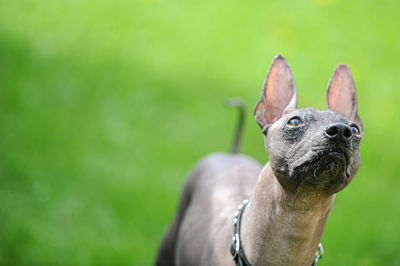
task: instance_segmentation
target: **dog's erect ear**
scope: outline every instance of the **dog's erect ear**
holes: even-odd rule
[[[336,69],[333,74],[328,85],[326,93],[326,108],[334,111],[340,114],[346,118],[357,123],[362,129],[363,125],[357,113],[358,108],[357,95],[355,86],[351,72],[347,65],[340,64]]]
[[[257,122],[262,129],[267,125],[271,124],[281,117],[284,114],[295,110],[297,106],[297,95],[294,80],[288,64],[286,60],[281,55],[277,55],[274,59],[266,77],[263,87],[260,100],[258,101],[254,110],[254,115]]]

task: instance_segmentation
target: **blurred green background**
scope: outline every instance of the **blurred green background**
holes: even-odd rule
[[[153,265],[159,242],[174,214],[182,181],[195,163],[208,152],[229,150],[237,114],[223,106],[224,99],[235,96],[242,97],[249,106],[243,141],[243,153],[253,156],[263,163],[267,161],[262,135],[251,114],[254,105],[259,97],[262,83],[274,54],[282,53],[290,63],[298,90],[300,107],[309,106],[324,108],[324,93],[330,76],[337,64],[346,62],[352,70],[359,96],[359,113],[364,123],[365,133],[361,148],[362,165],[358,175],[351,185],[338,195],[327,224],[323,239],[326,255],[318,265],[400,265],[400,228],[399,128],[400,40],[399,1],[323,0],[293,1],[181,1],[177,0],[107,1],[74,0],[64,1],[21,0],[17,1],[0,1],[0,265]]]

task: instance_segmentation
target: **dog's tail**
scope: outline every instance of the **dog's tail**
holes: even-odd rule
[[[237,108],[239,112],[239,118],[236,131],[234,138],[232,147],[231,152],[234,153],[238,153],[240,144],[240,140],[243,129],[244,123],[246,106],[244,101],[240,98],[231,98],[226,101],[226,106],[230,107]]]

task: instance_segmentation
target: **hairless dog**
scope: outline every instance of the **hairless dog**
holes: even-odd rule
[[[347,65],[339,65],[333,73],[326,92],[326,110],[317,110],[313,108],[297,109],[297,96],[295,84],[288,64],[282,56],[277,55],[274,59],[265,80],[260,99],[257,103],[254,112],[255,119],[260,126],[264,135],[264,141],[269,160],[263,168],[255,159],[235,153],[216,153],[208,155],[196,165],[184,184],[176,217],[161,243],[156,263],[158,266],[167,265],[187,266],[195,265],[315,265],[317,258],[316,254],[335,195],[349,184],[356,174],[360,165],[359,144],[363,134],[363,125],[357,113],[357,94],[351,73]]]

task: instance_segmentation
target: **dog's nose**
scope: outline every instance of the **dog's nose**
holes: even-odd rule
[[[343,140],[347,140],[352,136],[352,132],[349,126],[346,125],[342,123],[332,123],[334,124],[330,124],[325,130],[325,133],[328,138],[332,139]]]

